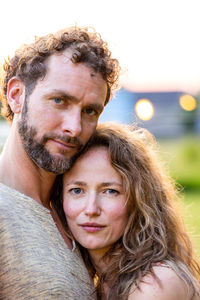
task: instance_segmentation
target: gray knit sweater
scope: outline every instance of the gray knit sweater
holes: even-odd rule
[[[78,251],[72,252],[68,248],[54,223],[49,211],[33,199],[22,194],[0,183],[0,299],[4,300],[53,299],[79,299],[83,300],[96,299],[94,292],[94,288],[91,280]]]

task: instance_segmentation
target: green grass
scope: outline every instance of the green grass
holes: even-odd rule
[[[199,258],[200,260],[200,190],[197,190],[193,191],[188,191],[185,193],[184,202],[184,219],[186,226],[187,229],[190,234],[191,238],[192,239],[195,251]]]
[[[188,231],[193,242],[194,248],[197,255],[200,261],[200,137],[196,136],[188,136],[179,139],[169,140],[163,140],[159,141],[160,146],[161,156],[165,163],[169,173],[178,184],[180,188],[183,187],[184,191],[184,205],[183,210],[185,224]]]
[[[200,189],[200,137],[196,136],[188,136],[181,139],[172,140],[168,141],[160,141],[161,153],[163,158],[166,162],[169,167],[170,175],[180,184],[187,189]]]

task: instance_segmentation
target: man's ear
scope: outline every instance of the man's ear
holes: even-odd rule
[[[9,81],[8,83],[7,90],[7,100],[10,107],[14,114],[19,114],[21,111],[23,104],[25,92],[25,87],[23,82],[16,77],[12,77]]]

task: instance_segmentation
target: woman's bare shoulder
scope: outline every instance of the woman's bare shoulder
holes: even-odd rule
[[[127,300],[147,300],[145,299],[152,300],[158,299],[167,300],[178,300],[176,299],[188,300],[188,291],[187,287],[185,283],[171,268],[160,266],[155,266],[153,269],[156,276],[157,276],[158,280],[153,276],[149,275],[145,276],[137,289],[132,288],[131,292]]]

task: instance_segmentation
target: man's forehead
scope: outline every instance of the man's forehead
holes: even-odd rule
[[[46,64],[48,68],[49,67],[53,64],[58,63],[56,62],[61,62],[65,64],[66,63],[72,63],[71,59],[72,55],[71,51],[67,50],[65,50],[61,52],[56,52],[52,54],[46,59],[45,64]]]
[[[93,77],[97,77],[99,74],[102,78],[102,74],[98,72],[97,72],[86,62],[80,62],[74,63],[72,60],[71,61],[73,52],[71,48],[65,50],[61,52],[56,52],[49,56],[46,61],[47,69],[53,68],[58,62],[62,63],[64,68],[68,65],[71,66],[81,66],[79,65],[86,67],[89,71],[90,69],[90,76]]]

